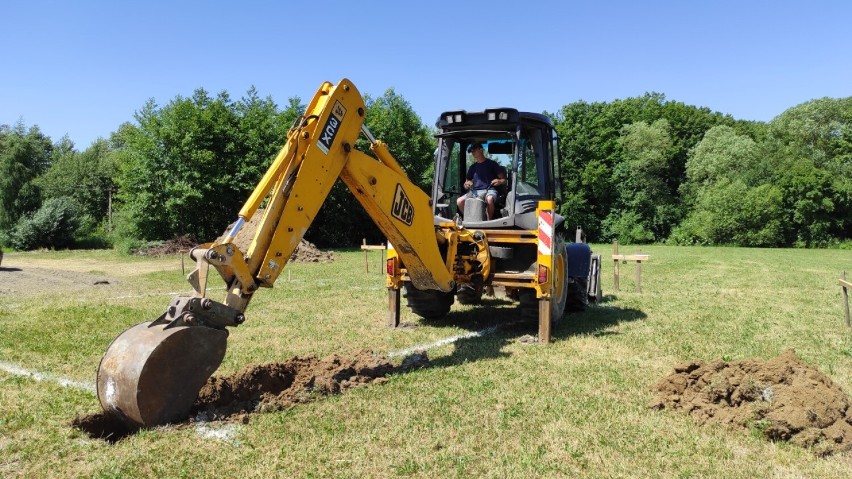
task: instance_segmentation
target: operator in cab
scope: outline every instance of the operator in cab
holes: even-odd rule
[[[485,157],[483,146],[478,142],[473,142],[466,150],[472,155],[475,161],[469,168],[467,172],[464,187],[468,192],[457,199],[458,211],[463,213],[466,198],[478,198],[486,200],[488,221],[494,217],[496,199],[498,194],[496,187],[507,184],[505,169],[495,161]]]

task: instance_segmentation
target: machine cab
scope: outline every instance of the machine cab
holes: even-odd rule
[[[549,118],[540,114],[521,112],[511,108],[495,108],[481,112],[453,111],[443,113],[436,122],[438,143],[432,193],[435,222],[459,220],[467,227],[488,228],[516,227],[526,229],[536,229],[535,209],[539,200],[552,200],[559,203],[561,198],[557,136]],[[502,169],[507,180],[505,185],[498,186],[494,214],[490,219],[484,215],[473,215],[459,210],[457,199],[468,192],[464,186],[468,170],[475,161],[473,154],[469,152],[469,145],[481,143],[486,157],[496,162]]]

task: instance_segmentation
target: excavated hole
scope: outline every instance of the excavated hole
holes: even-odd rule
[[[343,393],[348,389],[387,382],[391,373],[428,366],[428,359],[424,353],[416,353],[404,359],[401,365],[395,366],[386,359],[366,350],[351,357],[333,355],[320,359],[314,356],[293,358],[284,362],[247,366],[236,373],[228,376],[212,376],[201,390],[193,406],[190,417],[177,425],[185,425],[198,422],[227,421],[248,422],[253,414],[285,409],[330,395]],[[102,412],[73,419],[72,425],[92,438],[114,443],[138,431],[126,427],[121,421],[106,413]]]

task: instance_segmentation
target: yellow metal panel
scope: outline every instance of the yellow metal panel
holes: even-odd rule
[[[282,176],[286,176],[294,171],[301,159],[293,156],[298,152],[299,142],[298,134],[301,133],[297,128],[290,132],[284,147],[280,151],[240,211],[239,216],[249,221],[262,202],[267,196],[274,183],[278,182]],[[306,108],[306,112],[322,111],[328,99],[328,94],[334,86],[329,82],[324,82],[315,94],[313,98]],[[312,132],[316,127],[316,122],[308,126]]]
[[[305,117],[309,123],[299,134],[298,145],[288,144],[294,158],[299,164],[297,168],[291,168],[298,180],[294,181],[291,189],[285,188],[288,175],[281,175],[275,185],[274,196],[266,212],[266,216],[255,238],[255,242],[264,235],[274,232],[256,276],[260,281],[269,284],[273,283],[311,224],[346,162],[348,149],[354,148],[354,143],[360,133],[365,109],[363,99],[357,89],[345,78],[334,87],[327,90],[320,90],[312,103],[316,109],[306,112]],[[280,217],[273,216],[277,210],[281,210]],[[254,243],[248,254],[253,254]]]
[[[452,277],[446,266],[438,248],[432,212],[427,195],[403,175],[366,154],[353,150],[340,176],[386,236],[404,265],[414,284],[418,289],[435,289],[447,292],[453,288]]]

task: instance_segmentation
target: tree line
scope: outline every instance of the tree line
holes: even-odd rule
[[[769,122],[742,121],[706,108],[666,100],[663,94],[651,94],[610,102],[574,102],[548,114],[559,132],[563,201],[559,207],[569,225],[581,225],[593,241],[709,245],[822,247],[849,244],[852,216],[852,98],[820,98],[790,108]],[[305,108],[298,97],[290,98],[284,108],[252,88],[236,101],[225,91],[214,96],[200,88],[190,97],[177,96],[162,107],[150,100],[108,137],[79,152],[67,136],[54,142],[34,125],[0,125],[0,242],[18,249],[113,246],[127,251],[145,242],[187,235],[200,243],[218,237],[235,216],[285,139],[287,131]],[[401,95],[389,88],[381,97],[366,97],[368,128],[387,144],[413,180],[428,192],[435,144],[434,127],[424,124]],[[364,237],[373,242],[383,241],[382,235],[342,183],[337,182],[306,237],[322,247],[358,245]],[[370,146],[361,138],[355,147],[366,152]]]

